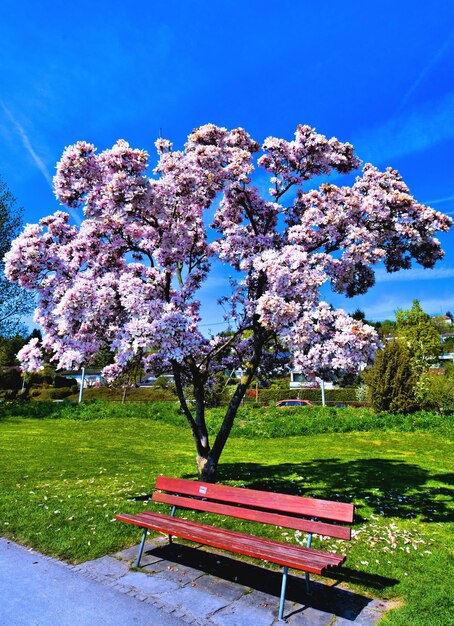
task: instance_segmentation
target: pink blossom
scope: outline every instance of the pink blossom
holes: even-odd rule
[[[389,168],[382,172],[368,163],[350,188],[326,183],[308,192],[302,187],[315,175],[350,172],[361,164],[350,144],[327,138],[308,126],[299,126],[292,141],[271,137],[264,140],[258,160],[259,146],[242,127],[230,131],[209,123],[191,132],[183,150],[175,150],[167,139],[157,140],[158,162],[148,176],[149,154],[121,140],[99,154],[93,145],[82,141],[64,150],[54,181],[56,197],[67,207],[83,208],[85,219],[79,227],[70,224],[69,215],[60,210],[25,229],[5,257],[5,270],[9,279],[38,294],[35,319],[43,328],[43,345],[59,367],[78,367],[89,362],[103,346],[113,350],[116,362],[104,372],[110,380],[124,375],[133,363],[151,372],[172,366],[183,378],[200,387],[208,383],[223,364],[272,368],[271,352],[266,348],[278,335],[304,372],[354,372],[372,359],[378,343],[374,330],[320,303],[320,288],[329,281],[335,290],[350,296],[366,292],[374,283],[374,268],[382,262],[389,272],[410,267],[413,261],[430,268],[443,254],[435,233],[450,228],[451,219],[416,201],[397,172]],[[231,294],[221,299],[235,334],[215,339],[206,338],[201,330],[198,291],[210,271],[213,258],[232,267]],[[256,165],[270,177],[271,193],[268,197],[251,183]],[[23,354],[24,368],[38,363],[38,346],[30,344]],[[215,207],[211,226],[207,227],[207,211]],[[293,186],[297,193],[287,195]]]
[[[18,352],[17,357],[21,364],[21,371],[31,373],[39,370],[43,368],[43,357],[41,349],[38,345],[39,341],[37,338],[33,338]]]

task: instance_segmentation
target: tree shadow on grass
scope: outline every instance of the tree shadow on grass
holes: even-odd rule
[[[175,563],[186,568],[191,568],[210,575],[260,592],[270,596],[270,606],[276,600],[276,611],[281,590],[282,570],[276,571],[225,555],[213,552],[211,548],[193,547],[174,542],[153,549],[145,554],[160,557],[163,561],[160,568],[155,562],[143,568],[153,570],[166,568],[168,562]],[[337,582],[331,585],[324,584],[315,581],[311,581],[311,594],[307,595],[304,577],[291,573],[288,577],[286,600],[297,603],[300,607],[293,607],[290,611],[304,614],[304,610],[309,607],[353,621],[357,618],[361,611],[371,603],[372,598],[360,594],[337,586]],[[396,580],[378,576],[367,575],[371,580],[360,579],[363,584],[367,582],[370,587],[380,589],[396,584]],[[291,609],[287,603],[286,612]]]
[[[433,474],[415,464],[380,458],[345,460],[338,459],[315,459],[308,462],[271,465],[252,463],[223,464],[219,466],[218,477],[219,482],[231,482],[244,484],[247,488],[356,503],[364,503],[381,517],[413,518],[421,515],[424,522],[446,522],[453,518],[448,508],[449,498],[452,494],[449,474]],[[446,483],[442,486],[428,486],[429,481]],[[184,477],[197,478],[193,474]],[[361,521],[358,515],[354,521]]]

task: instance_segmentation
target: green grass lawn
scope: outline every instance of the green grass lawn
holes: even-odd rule
[[[318,540],[313,545],[348,553],[346,565],[334,576],[355,588],[379,597],[400,599],[404,603],[381,623],[396,626],[445,626],[454,622],[450,608],[452,572],[452,526],[449,522],[449,479],[452,474],[452,443],[447,436],[421,432],[377,432],[327,433],[308,436],[267,439],[234,437],[230,440],[221,459],[219,480],[226,483],[304,495],[355,502],[357,514],[353,541]],[[158,474],[195,478],[194,452],[188,429],[143,417],[121,417],[85,420],[55,419],[33,419],[17,416],[0,419],[0,534],[49,554],[75,562],[107,554],[138,542],[140,531],[129,525],[113,521],[115,513],[140,511],[151,506],[145,500]],[[283,540],[299,540],[292,531],[270,528],[265,532]],[[250,529],[249,522],[230,521],[235,528]]]

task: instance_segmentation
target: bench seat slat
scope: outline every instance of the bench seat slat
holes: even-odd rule
[[[156,489],[191,496],[201,497],[248,506],[273,510],[284,513],[290,513],[349,523],[353,521],[354,506],[352,504],[290,495],[222,485],[161,476],[157,478]]]
[[[205,544],[214,547],[287,566],[313,573],[320,574],[327,568],[339,565],[345,561],[345,556],[311,549],[248,535],[224,529],[204,525],[186,520],[148,511],[135,515],[123,514],[115,516],[118,520],[128,522],[143,528],[147,528]]]
[[[323,522],[319,522],[280,514],[258,510],[260,511],[204,500],[171,495],[160,492],[153,492],[153,501],[185,508],[214,513],[252,521],[260,522],[307,532],[319,534],[346,540],[351,540],[351,528],[340,526]]]
[[[337,563],[341,557],[341,559],[346,557],[337,554],[284,542],[274,540],[262,537],[242,533],[228,529],[215,527],[202,524],[189,520],[146,511],[138,515],[144,515],[143,519],[150,519],[157,515],[165,520],[175,520],[177,524],[181,521],[183,525],[188,528],[197,527],[208,533],[218,534],[221,530],[225,539],[230,541],[232,538],[236,540],[242,540],[249,545],[258,545],[266,547],[271,553],[276,546],[281,553],[284,548],[286,554],[293,554],[300,558],[302,553],[309,554],[315,560],[321,563],[325,563],[328,561]]]

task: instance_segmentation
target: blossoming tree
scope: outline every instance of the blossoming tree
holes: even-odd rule
[[[449,218],[417,203],[397,172],[388,168],[383,173],[368,163],[350,188],[323,183],[316,191],[303,188],[313,176],[348,173],[361,165],[350,144],[324,137],[308,126],[298,126],[293,142],[271,137],[265,140],[256,164],[271,178],[270,195],[264,194],[251,181],[259,146],[241,127],[230,131],[210,124],[194,130],[181,152],[161,138],[156,142],[159,158],[153,177],[146,176],[148,154],[120,140],[112,148],[98,154],[94,146],[83,141],[65,149],[54,180],[56,196],[63,205],[85,212],[80,227],[71,224],[68,213],[60,211],[25,229],[5,258],[8,279],[37,292],[39,303],[34,317],[44,331],[43,345],[62,369],[87,364],[105,344],[115,353],[115,363],[104,368],[104,376],[111,380],[125,375],[129,368],[139,366],[148,373],[172,369],[180,402],[195,441],[199,477],[211,482],[241,401],[256,372],[273,368],[275,346],[285,344],[299,367],[308,374],[325,364],[334,370],[353,371],[372,358],[378,342],[373,329],[320,301],[320,289],[328,280],[335,291],[351,296],[366,292],[374,283],[374,266],[382,261],[390,272],[410,267],[412,258],[428,268],[444,255],[433,233],[449,228]],[[236,279],[223,300],[233,333],[208,338],[201,332],[198,293],[215,259],[230,266]],[[216,437],[210,443],[205,418],[205,393],[216,373],[227,366],[241,368],[243,372]],[[22,353],[26,367],[38,366],[35,344]],[[195,404],[186,402],[184,388],[192,384]],[[207,212],[214,205],[213,224],[207,226]]]

